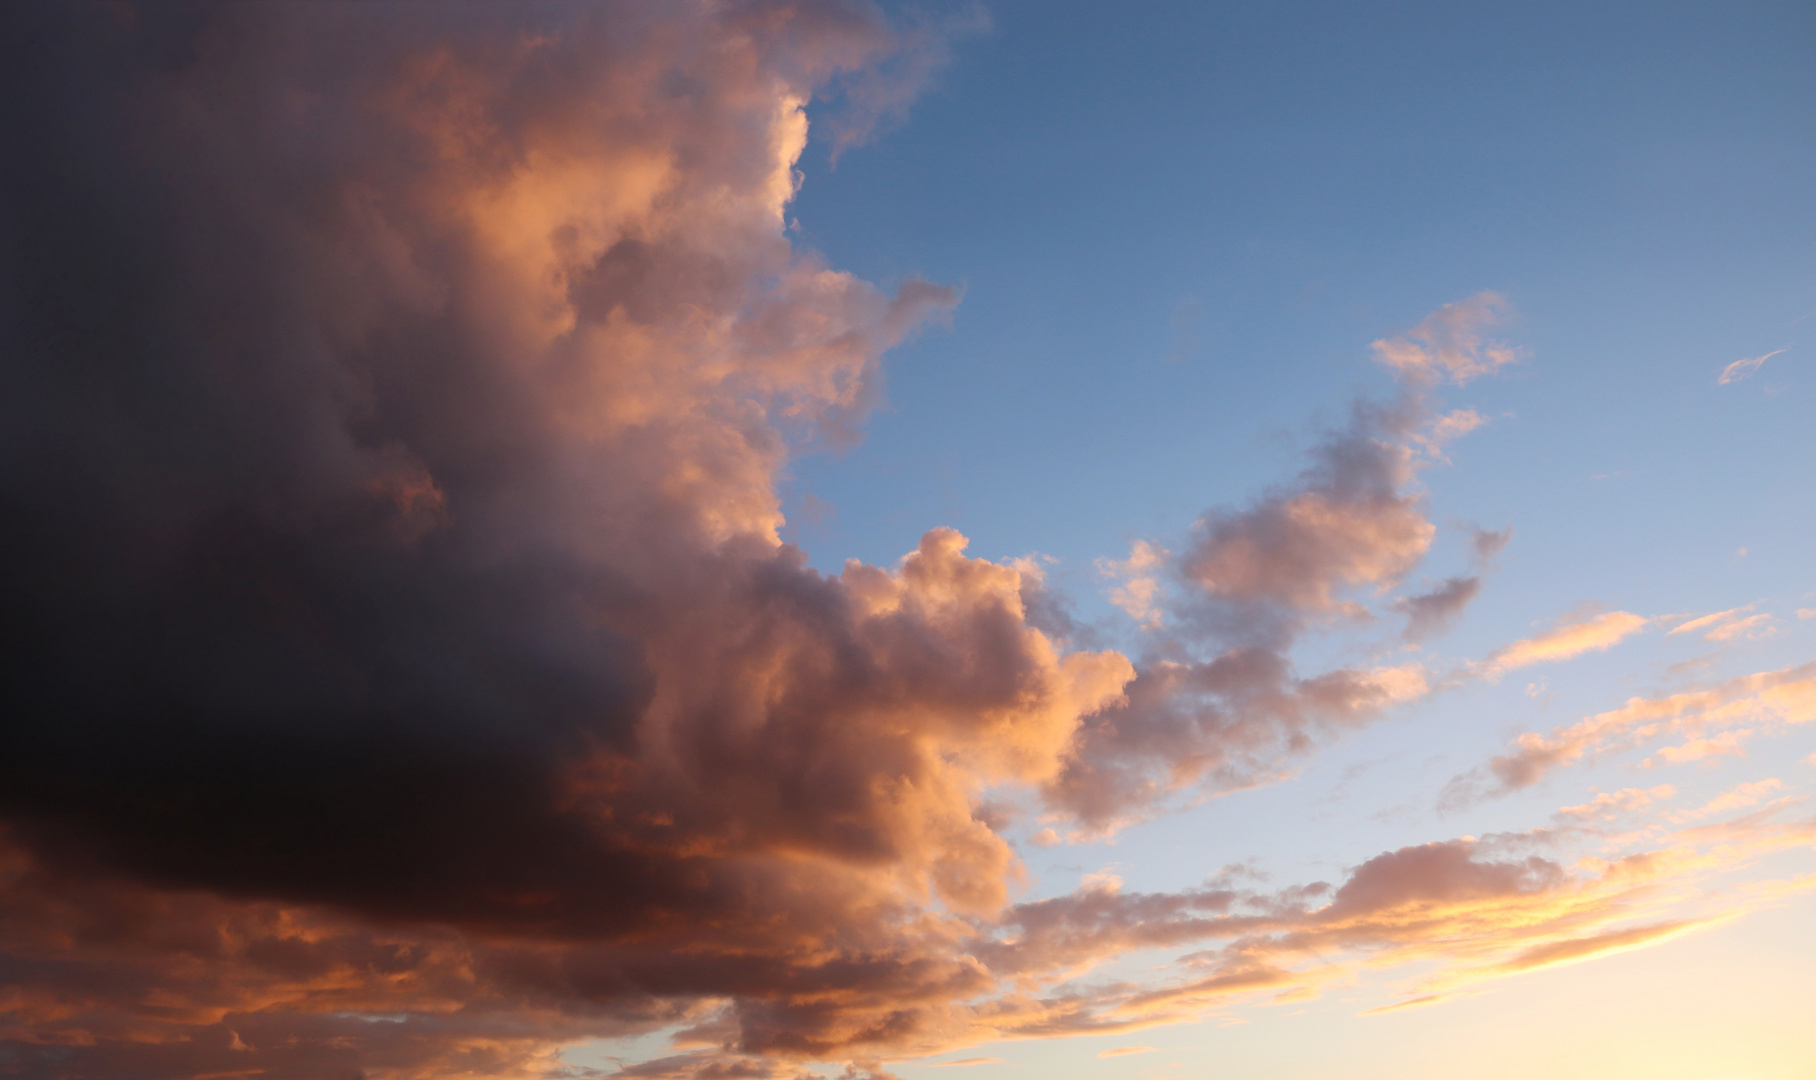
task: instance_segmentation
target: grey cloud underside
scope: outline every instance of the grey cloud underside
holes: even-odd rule
[[[1480,593],[1481,579],[1470,575],[1449,578],[1429,592],[1408,597],[1396,603],[1396,609],[1409,616],[1404,635],[1410,641],[1422,640],[1444,630],[1459,617],[1470,602]]]

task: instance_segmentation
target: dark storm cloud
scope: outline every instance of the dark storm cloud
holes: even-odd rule
[[[17,991],[0,1014],[0,1072],[65,1076],[550,1075],[564,1042],[675,1025],[698,1051],[649,1065],[648,1075],[789,1076],[799,1060],[849,1059],[848,1076],[887,1075],[874,1054],[926,1052],[984,1035],[1119,1029],[1119,1004],[1034,991],[1117,949],[1180,942],[1234,926],[1215,889],[1116,914],[1011,906],[1020,864],[984,794],[999,785],[1042,792],[1086,830],[1108,827],[1207,777],[1226,787],[1265,779],[1323,730],[1356,723],[1425,688],[1416,668],[1295,673],[1284,652],[1302,627],[1349,612],[1346,592],[1397,584],[1429,543],[1405,437],[1424,407],[1363,408],[1296,484],[1204,521],[1178,573],[1196,591],[1188,650],[1136,667],[1119,653],[1068,648],[1069,623],[1032,571],[968,557],[960,534],[935,528],[898,565],[819,574],[781,538],[775,476],[799,443],[847,438],[874,400],[879,356],[957,302],[957,290],[911,278],[889,295],[790,246],[784,227],[812,97],[832,89],[839,146],[902,109],[967,20],[895,28],[867,3],[825,1],[680,5],[16,5],[7,11],[0,232],[0,615],[9,652],[0,735],[0,964]],[[1252,956],[1217,976],[1228,989],[1284,978]],[[1122,917],[1167,927],[1082,941]],[[1044,953],[1001,946],[1021,927],[1033,942],[1070,937]],[[1454,312],[1446,357],[1472,347]]]

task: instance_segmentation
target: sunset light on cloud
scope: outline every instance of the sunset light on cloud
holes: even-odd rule
[[[740,0],[376,3],[16,4],[6,12],[7,157],[0,169],[0,391],[9,659],[0,743],[0,1078],[762,1080],[1587,1077],[1790,1080],[1816,1075],[1816,690],[1816,405],[1804,363],[1816,341],[1815,15],[1805,5],[1582,10]]]

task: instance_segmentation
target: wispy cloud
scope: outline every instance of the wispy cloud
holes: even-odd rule
[[[1668,631],[1667,636],[1700,632],[1706,641],[1724,642],[1743,637],[1758,638],[1769,636],[1774,631],[1773,618],[1769,613],[1748,614],[1756,605],[1748,605],[1690,619]]]
[[[1779,349],[1759,356],[1737,360],[1727,365],[1718,376],[1717,385],[1727,385],[1744,379],[1752,375],[1768,360],[1787,351],[1787,349]]]
[[[1816,721],[1816,667],[1815,663],[1745,676],[1702,688],[1656,698],[1633,697],[1626,704],[1546,734],[1530,732],[1517,737],[1513,748],[1482,767],[1453,779],[1440,802],[1455,808],[1480,798],[1532,786],[1554,770],[1599,754],[1631,749],[1670,738],[1687,738],[1687,742],[1662,748],[1657,756],[1664,761],[1678,763],[1716,755],[1738,753],[1741,741],[1764,728]]]
[[[1448,304],[1424,319],[1403,337],[1376,340],[1372,346],[1378,360],[1409,380],[1421,383],[1451,382],[1459,385],[1518,361],[1520,353],[1511,346],[1488,339],[1484,332],[1507,321],[1512,310],[1506,299],[1496,292],[1482,292],[1462,301]]]
[[[1495,679],[1510,671],[1535,664],[1561,661],[1591,652],[1606,650],[1649,625],[1650,619],[1629,612],[1615,611],[1594,615],[1574,616],[1561,620],[1551,628],[1533,637],[1519,640],[1492,652],[1478,667],[1484,677]]]

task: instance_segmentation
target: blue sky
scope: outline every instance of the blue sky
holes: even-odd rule
[[[990,7],[991,32],[958,43],[954,62],[906,123],[829,166],[824,145],[809,148],[794,216],[802,243],[872,280],[917,274],[966,286],[951,333],[934,332],[894,354],[887,371],[889,404],[851,454],[799,462],[800,486],[835,506],[834,543],[809,543],[819,561],[899,556],[930,520],[957,525],[993,556],[1040,550],[1077,562],[1122,547],[1129,537],[1178,530],[1200,511],[1281,477],[1313,414],[1331,415],[1382,381],[1366,362],[1366,345],[1453,299],[1491,288],[1513,300],[1530,363],[1489,390],[1483,409],[1504,418],[1459,451],[1470,494],[1445,509],[1491,526],[1529,506],[1624,508],[1646,551],[1621,538],[1622,562],[1657,552],[1671,566],[1744,544],[1643,508],[1688,482],[1706,490],[1710,515],[1746,533],[1765,504],[1796,515],[1796,460],[1812,447],[1794,383],[1816,319],[1810,177],[1815,159],[1809,12],[1796,6],[1416,7],[1364,9],[1028,4]],[[1789,347],[1753,385],[1715,392],[1712,375],[1732,360]],[[1547,542],[1529,523],[1520,547]]]

